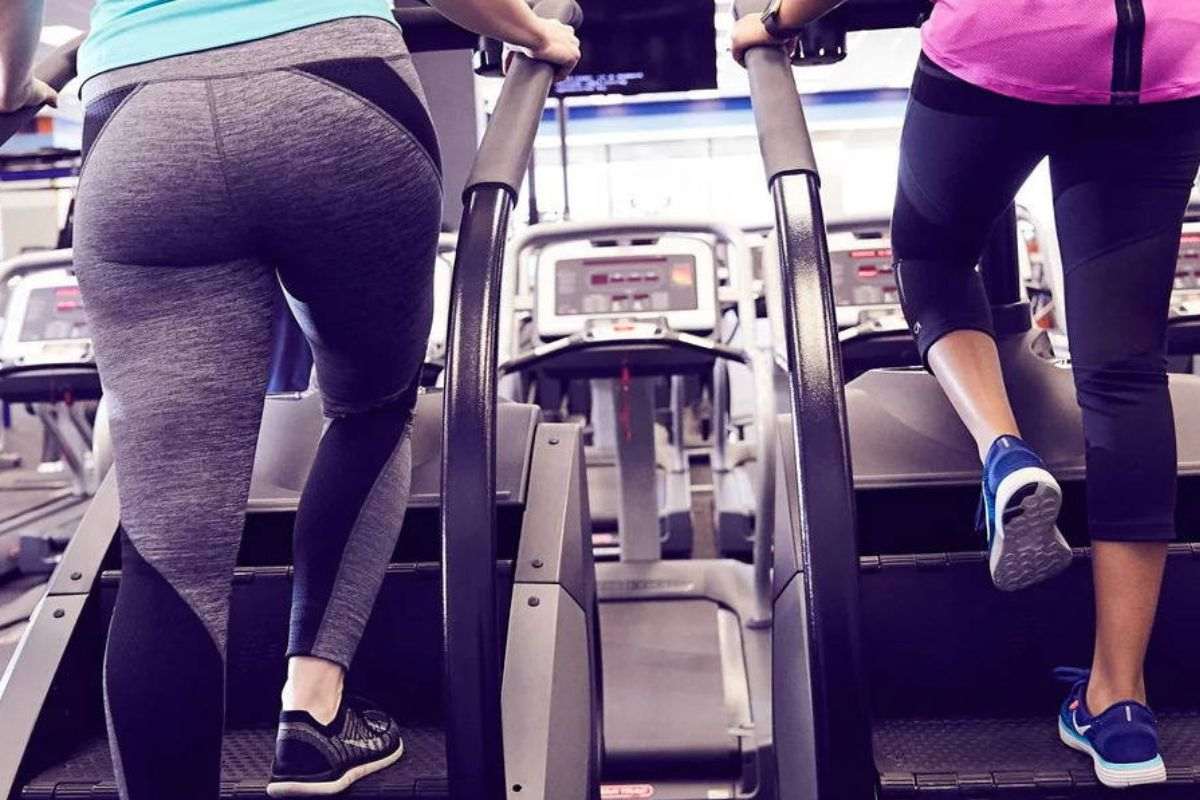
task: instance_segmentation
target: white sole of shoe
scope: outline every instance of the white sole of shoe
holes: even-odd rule
[[[1013,471],[1000,484],[996,493],[994,537],[990,551],[989,565],[994,584],[1003,591],[1015,591],[1028,587],[1057,575],[1069,566],[1073,558],[1071,548],[1056,527],[1062,496],[1058,483],[1049,472],[1036,466]]]
[[[1060,717],[1059,722],[1059,733],[1061,741],[1067,746],[1092,758],[1097,777],[1102,784],[1110,788],[1126,788],[1142,785],[1161,783],[1167,780],[1166,767],[1160,755],[1149,761],[1127,765],[1112,765],[1102,759],[1085,739],[1079,737],[1068,729]]]
[[[267,796],[275,798],[329,796],[343,792],[357,781],[392,765],[402,757],[404,751],[403,742],[396,751],[381,759],[352,768],[337,780],[325,782],[306,782],[298,781],[269,783],[266,788]]]

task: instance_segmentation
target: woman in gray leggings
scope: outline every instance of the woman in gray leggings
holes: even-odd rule
[[[122,579],[106,651],[104,683],[110,738],[121,796],[127,800],[213,800],[218,797],[229,598],[268,376],[272,313],[280,282],[312,346],[329,424],[304,492],[294,526],[295,575],[287,681],[270,792],[273,796],[332,794],[402,756],[397,724],[381,709],[342,697],[343,682],[395,545],[408,497],[411,458],[407,433],[430,324],[432,272],[440,223],[441,181],[437,142],[413,67],[386,0],[228,0],[224,2],[99,0],[80,60],[86,116],[75,257],[110,409],[122,510]],[[440,0],[440,10],[468,28],[518,44],[569,71],[579,56],[571,29],[536,17],[521,0]],[[41,103],[54,94],[28,74],[42,14],[41,0],[17,0],[0,8],[0,111]]]

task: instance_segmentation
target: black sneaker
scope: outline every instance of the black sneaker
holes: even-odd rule
[[[344,700],[334,720],[328,725],[322,725],[305,711],[285,711],[281,713],[271,779],[266,792],[272,798],[334,795],[343,791],[360,779],[385,768],[399,760],[404,751],[398,724],[385,712],[368,706],[363,700]]]

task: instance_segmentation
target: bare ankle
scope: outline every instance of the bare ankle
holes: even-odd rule
[[[283,710],[307,711],[318,723],[329,724],[336,716],[341,704],[344,681],[344,670],[340,665],[315,657],[299,656],[289,659],[288,679],[282,694]]]
[[[1093,715],[1102,713],[1109,708],[1118,703],[1131,700],[1144,704],[1146,703],[1146,693],[1143,679],[1110,680],[1104,676],[1097,677],[1094,671],[1088,683],[1086,701],[1088,711]]]
[[[1001,438],[1008,436],[1020,439],[1020,432],[1014,427],[1010,430],[997,429],[990,432],[977,438],[976,442],[981,463],[986,464],[987,457],[995,443]]]

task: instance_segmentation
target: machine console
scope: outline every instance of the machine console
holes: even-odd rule
[[[52,269],[22,277],[12,290],[6,310],[3,332],[0,336],[0,364],[21,364],[54,363],[90,360],[92,352],[91,337],[78,284],[74,276],[64,269]]]
[[[829,243],[833,290],[839,328],[843,329],[866,324],[878,331],[903,330],[907,327],[901,310],[898,285],[893,266],[893,258],[890,240],[884,231],[871,229],[859,231],[834,233],[829,236]]]
[[[711,248],[700,240],[682,237],[671,239],[663,238],[654,244],[623,247],[596,247],[589,243],[570,243],[547,248],[538,259],[536,278],[536,325],[539,339],[546,340],[568,336],[600,323],[630,320],[664,321],[671,330],[707,335],[715,329],[718,317],[715,265]]]
[[[1185,223],[1183,232],[1175,279],[1174,290],[1172,297],[1171,314],[1176,317],[1200,316],[1200,221]]]

